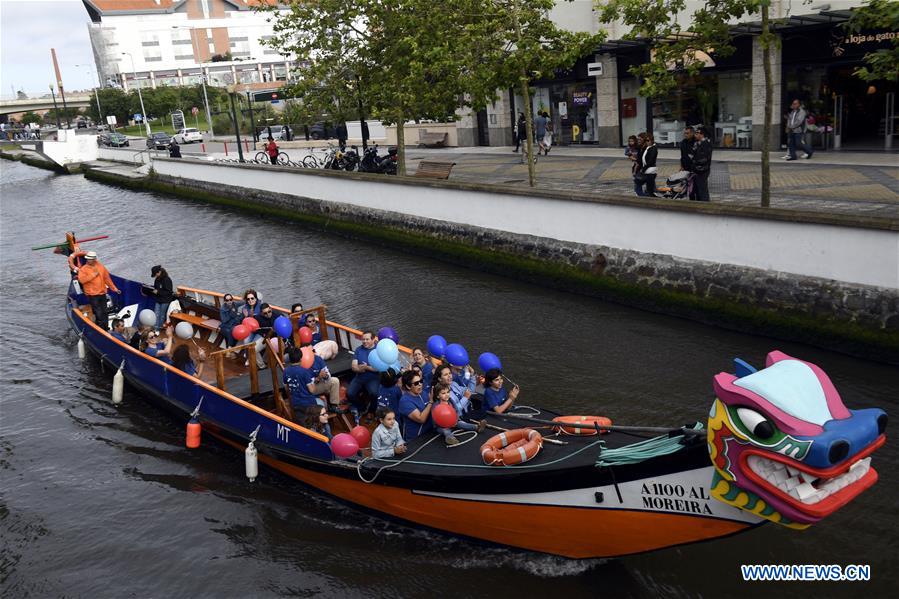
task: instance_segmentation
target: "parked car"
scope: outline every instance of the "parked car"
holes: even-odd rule
[[[283,141],[286,137],[286,132],[283,125],[272,125],[261,128],[258,133],[258,136],[261,141],[266,141],[269,136],[269,128],[271,131],[271,137],[277,141]]]
[[[309,126],[309,134],[312,140],[328,139],[336,137],[335,129],[323,122],[318,122]]]
[[[98,144],[102,146],[115,147],[125,147],[130,145],[126,136],[116,132],[104,132],[98,136]]]
[[[171,139],[169,135],[163,132],[156,132],[147,137],[147,149],[167,149]]]
[[[202,142],[203,138],[202,134],[197,128],[185,128],[180,130],[172,137],[178,144],[182,144],[198,142]]]

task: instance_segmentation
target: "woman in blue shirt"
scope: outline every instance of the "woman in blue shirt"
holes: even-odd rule
[[[487,371],[485,375],[485,390],[484,394],[486,410],[498,413],[503,413],[510,408],[519,395],[519,388],[516,384],[509,393],[503,387],[504,378],[503,380],[502,372],[498,369],[494,368]]]
[[[189,348],[186,344],[182,344],[175,348],[171,359],[174,366],[187,374],[197,378],[201,378],[205,362],[205,352],[201,349],[198,357],[199,367],[197,367],[191,357]]]
[[[421,374],[413,370],[409,370],[402,375],[402,384],[403,394],[400,399],[399,408],[403,423],[403,438],[408,442],[422,434],[432,431],[432,425],[430,416],[433,400],[425,402],[421,395],[423,386],[423,378]]]
[[[166,332],[167,336],[165,341],[159,342],[160,334],[154,330],[150,330],[146,332],[142,343],[143,351],[149,355],[154,357],[168,364],[171,364],[172,347],[173,339],[173,331],[172,327],[167,327]]]

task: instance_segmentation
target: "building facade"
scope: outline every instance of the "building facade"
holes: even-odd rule
[[[261,43],[271,35],[271,27],[264,16],[252,9],[265,0],[82,0],[91,20],[88,27],[98,73],[102,81],[128,89],[135,86],[150,87],[198,84],[204,75],[208,83],[219,86],[242,83],[254,88],[272,87],[290,76],[291,63],[289,59]]]
[[[708,56],[700,76],[684,79],[679,88],[664,97],[646,98],[639,95],[640,82],[629,70],[649,59],[648,45],[623,39],[629,29],[621,23],[600,23],[591,0],[577,0],[557,3],[550,16],[560,28],[591,33],[605,31],[607,41],[588,56],[583,57],[570,70],[557,72],[552,78],[532,81],[532,110],[550,113],[556,144],[595,144],[607,147],[626,146],[628,136],[651,130],[658,145],[673,147],[681,138],[684,126],[702,124],[710,131],[716,148],[759,151],[763,132],[765,91],[761,49],[758,42],[759,22],[732,23],[734,52],[730,57]],[[784,0],[772,1],[771,16],[778,43],[771,51],[774,97],[771,150],[786,144],[782,120],[792,100],[799,99],[813,115],[814,122],[809,126],[808,139],[817,149],[841,149],[889,150],[899,148],[899,120],[896,115],[897,84],[885,82],[869,84],[852,75],[867,53],[890,45],[899,32],[882,30],[850,36],[843,27],[860,0],[846,0],[815,5]],[[505,145],[518,111],[522,110],[522,98],[511,90],[500,94],[503,106],[509,111],[505,118],[477,119],[465,114],[459,124],[471,132],[458,138],[479,145]],[[686,28],[692,13],[703,2],[687,2],[688,8],[674,17]]]

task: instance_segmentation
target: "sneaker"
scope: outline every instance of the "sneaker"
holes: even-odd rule
[[[806,154],[802,157],[805,159],[811,159],[812,157],[812,155],[808,154]]]
[[[805,159],[809,157],[809,156],[806,152],[802,152],[800,158],[801,158]]]
[[[789,154],[781,157],[782,160],[789,160],[791,159],[789,155]]]
[[[483,432],[486,428],[486,419],[480,420],[477,426],[477,432],[479,433]]]
[[[459,444],[458,440],[455,436],[451,435],[445,438],[445,442],[447,446],[451,446]]]

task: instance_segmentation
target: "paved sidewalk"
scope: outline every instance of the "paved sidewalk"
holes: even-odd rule
[[[899,154],[818,152],[810,160],[782,161],[780,152],[771,154],[771,207],[893,218],[899,218]],[[560,147],[552,149],[549,156],[540,156],[537,166],[537,187],[547,189],[610,193],[634,196],[630,162],[617,149]],[[450,180],[527,186],[527,167],[509,147],[498,148],[407,149],[407,167],[412,173],[421,159],[456,161]],[[761,177],[760,152],[715,152],[709,186],[713,202],[758,206],[760,201]],[[662,149],[659,153],[657,185],[664,185],[667,176],[679,170],[679,152]]]

